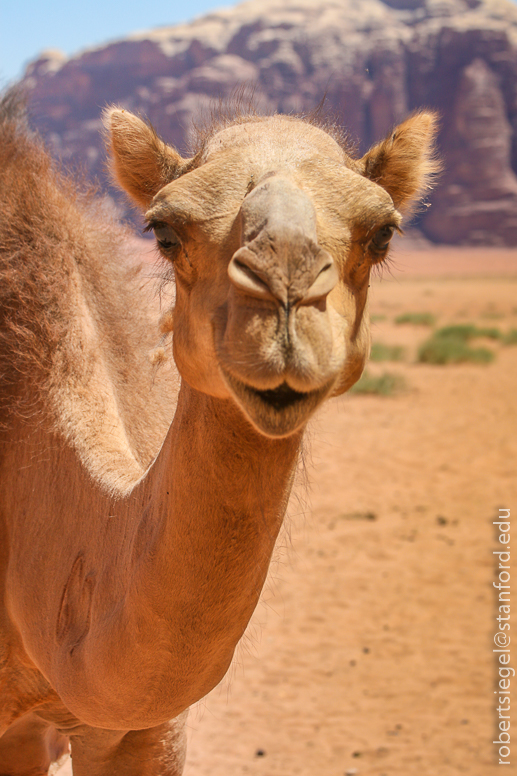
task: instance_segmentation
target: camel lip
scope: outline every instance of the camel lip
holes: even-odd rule
[[[274,389],[257,389],[244,382],[224,370],[223,374],[228,387],[244,413],[260,433],[273,437],[285,437],[291,435],[302,428],[332,389],[334,380],[319,388],[304,393],[291,388],[285,380]]]
[[[321,389],[312,390],[304,392],[298,391],[290,386],[286,380],[281,383],[276,388],[270,389],[263,389],[257,388],[224,370],[223,372],[225,380],[228,386],[235,395],[241,399],[245,397],[252,400],[254,404],[259,403],[264,405],[269,409],[280,414],[303,405],[305,402],[313,403],[322,393]]]
[[[247,390],[253,393],[258,397],[266,404],[276,411],[281,411],[286,409],[309,398],[315,391],[305,392],[299,392],[292,388],[285,381],[276,388],[263,390],[253,388],[250,386],[246,386]]]

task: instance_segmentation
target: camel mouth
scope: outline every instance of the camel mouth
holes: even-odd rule
[[[305,401],[309,397],[312,392],[299,392],[290,387],[285,381],[281,385],[274,389],[262,390],[254,389],[249,387],[250,390],[266,404],[276,411],[281,411],[293,406],[297,403]]]
[[[320,388],[311,391],[301,392],[294,389],[284,381],[277,387],[273,389],[257,389],[241,381],[225,371],[224,376],[227,384],[241,409],[257,430],[264,435],[274,437],[283,437],[291,435],[303,427],[332,389],[334,380]]]

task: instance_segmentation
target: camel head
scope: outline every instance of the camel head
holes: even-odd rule
[[[161,140],[150,126],[126,111],[113,108],[106,113],[114,175],[119,184],[142,210],[164,258],[173,265],[176,282],[173,347],[175,360],[183,379],[196,389],[216,397],[234,400],[259,432],[269,436],[286,436],[301,428],[325,397],[344,392],[359,378],[369,353],[370,341],[366,304],[371,269],[386,260],[391,237],[401,227],[402,217],[428,188],[430,176],[437,170],[432,151],[437,119],[427,111],[413,115],[360,159],[354,159],[325,129],[300,119],[281,115],[241,118],[212,130],[194,157],[186,160]]]

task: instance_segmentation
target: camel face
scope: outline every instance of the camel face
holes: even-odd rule
[[[345,391],[360,377],[370,347],[366,306],[370,269],[386,259],[390,238],[403,221],[397,206],[407,200],[377,181],[380,170],[369,176],[367,169],[379,164],[373,150],[362,160],[353,160],[325,130],[291,117],[275,116],[237,123],[214,133],[193,160],[183,160],[166,146],[167,164],[176,166],[175,179],[162,185],[157,173],[154,197],[134,187],[135,174],[117,151],[117,126],[113,127],[115,166],[120,181],[134,198],[149,205],[145,216],[165,258],[174,265],[177,288],[174,315],[174,357],[182,377],[193,387],[209,395],[234,400],[258,431],[269,436],[286,436],[301,428],[325,397]],[[137,119],[131,116],[133,138]]]

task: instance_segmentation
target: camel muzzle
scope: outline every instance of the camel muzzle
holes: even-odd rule
[[[338,282],[338,274],[332,256],[318,245],[316,230],[316,215],[314,207],[307,194],[286,178],[274,176],[269,178],[251,192],[244,200],[240,210],[241,226],[241,247],[235,252],[228,266],[228,276],[234,287],[247,296],[273,301],[287,309],[297,305],[315,304],[325,299]]]

